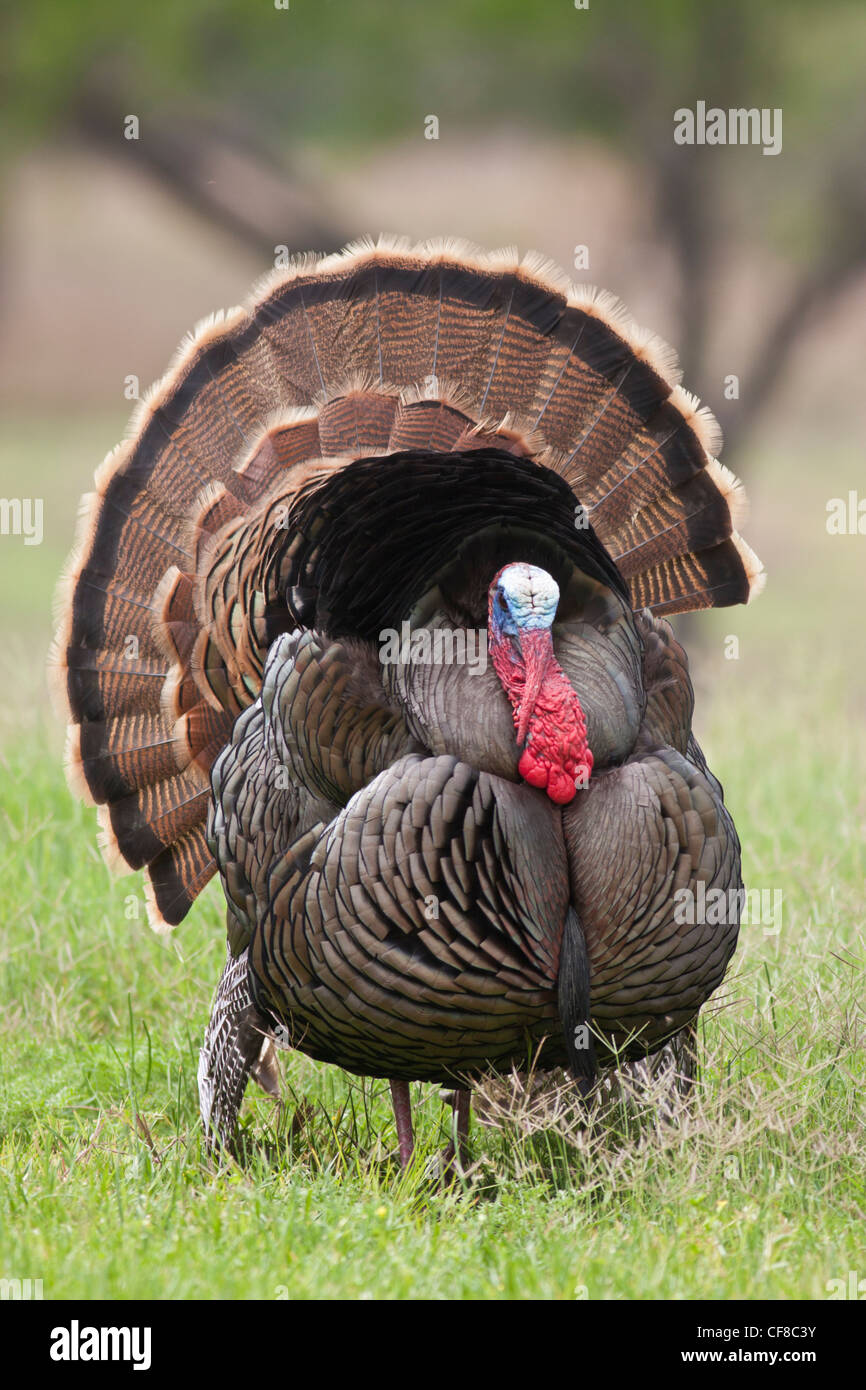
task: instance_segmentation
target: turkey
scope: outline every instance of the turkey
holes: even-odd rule
[[[96,804],[108,860],[146,873],[149,914],[159,932],[175,926],[216,871],[227,902],[227,957],[202,1050],[199,1079],[202,1119],[212,1141],[231,1146],[248,1077],[277,1091],[274,1043],[391,1083],[402,1163],[413,1153],[408,1082],[434,1082],[452,1088],[457,1141],[465,1139],[472,1079],[489,1068],[566,1066],[586,1094],[602,1068],[689,1043],[699,1010],[722,980],[737,939],[738,919],[711,924],[680,908],[701,884],[739,898],[738,836],[691,729],[693,698],[686,657],[665,617],[684,611],[747,602],[762,587],[761,565],[737,532],[745,503],[740,483],[718,461],[715,421],[679,384],[670,350],[634,325],[611,295],[573,287],[540,256],[486,255],[461,244],[379,240],[273,272],[245,306],[208,319],[185,343],[98,474],[62,605],[54,662],[70,723],[67,766],[73,787]]]

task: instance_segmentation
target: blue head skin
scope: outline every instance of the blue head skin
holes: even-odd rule
[[[522,686],[516,715],[518,744],[523,747],[529,735],[531,721],[538,698],[551,667],[555,665],[551,630],[560,597],[558,585],[546,571],[526,563],[507,564],[494,578],[488,594],[488,623],[491,653],[496,671],[509,697],[515,704],[514,683],[517,671],[522,668]]]
[[[494,579],[490,593],[490,617],[491,635],[494,640],[510,637],[519,641],[522,633],[551,628],[556,613],[560,595],[558,586],[552,577],[543,569],[521,562],[506,565]]]

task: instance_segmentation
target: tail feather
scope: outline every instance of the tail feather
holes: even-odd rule
[[[702,552],[699,556],[688,554],[675,557],[631,577],[630,585],[635,607],[648,607],[656,616],[665,617],[681,612],[748,602],[762,591],[764,574],[757,557],[736,533],[729,540]]]
[[[147,901],[150,919],[156,930],[163,934],[182,921],[194,901],[216,872],[216,865],[207,841],[206,824],[203,819],[190,831],[157,853],[149,862],[146,886]]]
[[[177,921],[214,868],[201,833],[208,803],[207,774],[235,718],[258,694],[267,646],[296,623],[282,584],[301,565],[286,557],[295,545],[306,552],[325,538],[291,533],[292,518],[332,473],[362,456],[489,449],[492,470],[503,453],[532,460],[566,480],[628,582],[633,604],[661,614],[744,601],[761,588],[760,566],[737,533],[742,494],[735,480],[713,460],[719,439],[711,416],[680,388],[671,350],[636,328],[612,295],[576,289],[537,255],[519,261],[512,250],[487,255],[456,241],[423,244],[388,239],[358,243],[336,257],[303,257],[267,278],[247,306],[207,320],[184,342],[169,370],[137,410],[128,440],[109,456],[97,476],[57,634],[56,664],[71,722],[81,732],[70,742],[70,779],[102,807],[106,847],[112,859],[147,868],[155,924]],[[410,518],[397,488],[387,524],[415,525],[417,542],[435,560],[421,517]],[[358,601],[378,591],[376,574],[358,574]]]
[[[398,402],[396,394],[379,391],[349,389],[346,394],[326,401],[319,410],[319,436],[322,455],[359,457],[365,454],[378,454],[387,450]]]

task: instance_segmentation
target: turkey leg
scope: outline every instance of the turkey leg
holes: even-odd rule
[[[414,1149],[414,1143],[409,1086],[407,1082],[391,1079],[390,1086],[398,1136],[401,1169],[405,1171],[411,1159]]]

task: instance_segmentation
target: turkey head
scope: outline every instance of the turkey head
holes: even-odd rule
[[[384,700],[401,713],[414,740],[432,753],[454,755],[475,767],[513,781],[526,780],[563,804],[596,767],[623,760],[633,747],[643,713],[642,650],[624,579],[584,518],[567,483],[531,459],[502,448],[483,447],[445,454],[411,451],[353,461],[318,477],[290,511],[289,532],[277,531],[256,580],[274,616],[303,600],[303,624],[336,640],[366,644],[371,664],[379,663]],[[448,651],[486,651],[489,661],[418,659],[422,637],[447,640]],[[251,536],[257,536],[276,499],[268,495],[246,523]],[[525,715],[514,717],[517,697]]]
[[[494,668],[513,707],[517,739],[522,751],[518,771],[529,784],[544,789],[555,803],[569,803],[578,787],[587,786],[594,760],[587,742],[585,717],[578,698],[555,657],[551,631],[559,600],[559,588],[552,576],[538,567],[518,562],[503,568],[496,576],[489,591],[488,622],[489,648]]]

